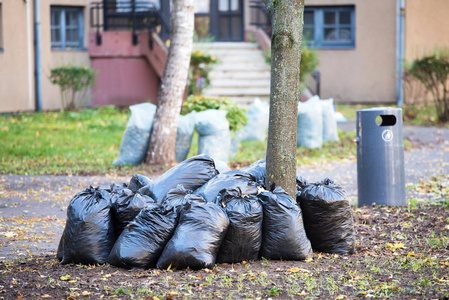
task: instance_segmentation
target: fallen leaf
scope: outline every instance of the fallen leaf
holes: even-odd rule
[[[17,236],[18,236],[18,234],[14,232],[8,231],[10,232],[3,232],[0,234],[7,238],[11,238]]]
[[[306,257],[305,262],[309,262],[313,261],[313,258],[311,257],[308,258],[307,259]]]
[[[299,268],[295,267],[287,269],[288,272],[296,273],[299,272]]]
[[[70,280],[70,275],[67,275],[59,277],[59,280],[63,281],[67,281]]]
[[[405,246],[405,244],[403,243],[394,243],[394,245],[390,243],[387,243],[386,242],[385,247],[390,248],[394,250],[401,248],[404,248]]]

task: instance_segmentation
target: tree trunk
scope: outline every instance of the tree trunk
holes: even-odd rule
[[[151,164],[169,165],[175,162],[175,149],[177,132],[177,128],[182,101],[188,76],[188,71],[193,41],[194,18],[193,5],[194,0],[173,0],[171,18],[172,29],[171,36],[171,43],[167,59],[158,94],[157,105],[157,109],[155,115],[147,154],[146,163]]]
[[[289,195],[295,198],[296,190],[295,178],[296,174],[297,106],[300,97],[300,79],[299,81],[303,23],[304,0],[264,0],[271,18],[272,26],[272,40],[271,49],[272,53],[271,70],[270,108],[266,164],[266,184],[268,188],[273,183],[284,188]]]

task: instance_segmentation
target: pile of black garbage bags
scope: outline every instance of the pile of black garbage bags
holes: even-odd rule
[[[57,255],[62,264],[73,263],[92,264],[108,262],[113,265],[126,268],[188,268],[192,269],[213,268],[216,263],[234,263],[262,258],[277,260],[303,260],[312,256],[312,250],[339,254],[354,253],[354,230],[352,210],[343,190],[329,179],[309,184],[302,176],[297,176],[297,196],[294,200],[280,187],[271,186],[268,191],[265,186],[265,159],[245,168],[219,173],[211,157],[200,155],[184,161],[166,172],[155,180],[141,175],[134,175],[129,183],[102,187],[91,187],[77,194],[68,205],[66,226],[59,244]]]

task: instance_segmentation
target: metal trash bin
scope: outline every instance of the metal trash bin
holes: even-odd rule
[[[404,152],[402,126],[402,108],[371,108],[365,109],[357,110],[356,126],[357,158],[358,200],[358,206],[377,204],[378,205],[384,205],[397,206],[406,205],[405,190]]]

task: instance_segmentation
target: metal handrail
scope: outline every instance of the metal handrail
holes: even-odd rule
[[[92,2],[90,6],[90,26],[96,30],[96,43],[101,45],[101,31],[118,30],[123,29],[128,30],[132,30],[133,34],[133,43],[135,46],[138,42],[137,37],[137,31],[144,31],[142,30],[155,31],[159,27],[160,31],[169,32],[170,30],[170,23],[167,17],[152,3],[145,0],[127,0],[113,1],[104,0],[100,2]],[[150,48],[152,48],[152,40],[150,40]]]
[[[267,36],[271,38],[272,31],[271,20],[265,5],[263,1],[259,0],[252,0],[250,3],[250,7],[251,11],[250,14],[251,20],[250,25],[256,26],[264,31],[267,35]],[[319,70],[314,70],[310,77],[314,81],[315,85],[315,89],[312,89],[310,86],[308,87],[311,92],[319,96],[320,92],[321,78]]]
[[[271,20],[265,5],[263,1],[257,0],[254,0],[250,1],[250,11],[251,20],[250,25],[256,26],[257,27],[265,31],[268,36],[271,37]]]

